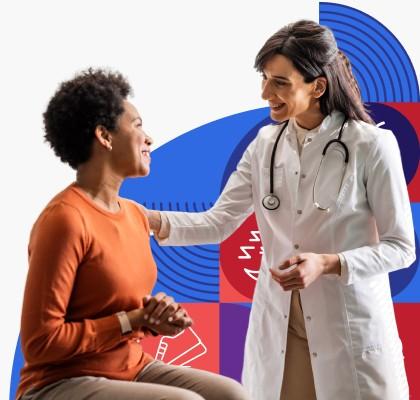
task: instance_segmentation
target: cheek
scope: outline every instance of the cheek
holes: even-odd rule
[[[307,108],[311,103],[311,96],[304,90],[302,90],[296,93],[296,103],[297,107],[302,108]]]

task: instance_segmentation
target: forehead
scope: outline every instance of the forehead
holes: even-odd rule
[[[299,71],[295,67],[290,59],[285,56],[280,54],[276,54],[267,61],[263,69],[263,71],[268,77],[273,76],[279,76],[284,77],[289,79],[293,79],[301,77],[303,78]]]
[[[140,117],[139,113],[134,105],[130,102],[126,100],[123,101],[123,106],[124,110],[123,117],[126,117],[130,119],[131,120],[136,118],[140,118]]]

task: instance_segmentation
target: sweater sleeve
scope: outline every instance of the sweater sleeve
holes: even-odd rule
[[[78,210],[69,205],[63,204],[56,204],[46,209],[34,226],[31,235],[29,246],[29,268],[24,295],[21,325],[21,337],[23,353],[26,361],[33,363],[56,362],[71,358],[77,355],[102,350],[113,346],[122,340],[121,330],[118,318],[114,315],[96,319],[86,319],[79,321],[70,321],[66,319],[67,309],[78,270],[88,249],[88,242],[84,222]]]

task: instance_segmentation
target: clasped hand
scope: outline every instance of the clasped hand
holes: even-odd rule
[[[174,301],[173,297],[169,296],[162,292],[161,292],[153,296],[148,295],[143,298],[143,320],[142,325],[146,327],[153,332],[163,335],[170,336],[174,336],[182,331],[192,325],[193,322],[185,309]]]
[[[338,255],[334,254],[325,254],[303,253],[285,261],[278,267],[269,269],[274,280],[286,291],[303,289],[308,287],[310,285],[323,274],[341,274],[341,268]]]

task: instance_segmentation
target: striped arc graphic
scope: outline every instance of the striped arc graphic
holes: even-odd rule
[[[359,83],[363,100],[367,102],[416,102],[420,100],[418,81],[413,65],[406,51],[396,37],[381,23],[367,14],[359,10],[339,4],[325,2],[321,2],[319,18],[321,24],[328,26],[334,33],[339,47],[347,54],[350,60],[356,77]]]

